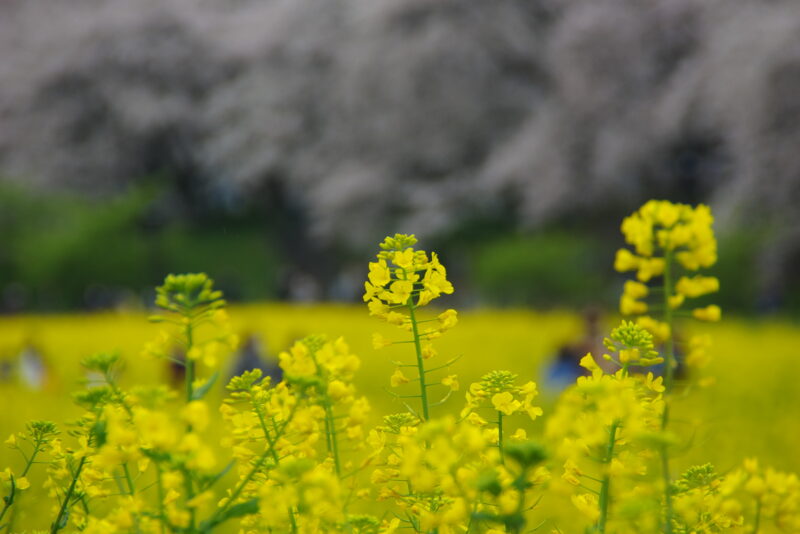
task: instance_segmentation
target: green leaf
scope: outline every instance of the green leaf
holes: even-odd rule
[[[14,502],[15,490],[16,490],[15,479],[12,474],[10,477],[10,491],[8,496],[3,497],[3,501],[6,503],[6,507],[10,507]]]
[[[233,467],[236,463],[233,459],[218,473],[205,479],[205,490],[211,487],[228,473]]]
[[[219,377],[219,371],[216,371],[204,384],[193,391],[191,399],[194,400],[201,400],[209,391]]]
[[[94,444],[97,448],[101,447],[106,443],[107,439],[107,425],[106,421],[97,421],[93,427],[91,431],[95,441]]]
[[[218,525],[230,519],[258,513],[259,509],[257,497],[244,502],[242,502],[232,506],[217,516],[201,523],[200,528],[200,532],[211,532],[212,529]]]

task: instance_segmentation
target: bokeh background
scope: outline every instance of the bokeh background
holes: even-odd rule
[[[793,1],[713,0],[166,0],[6,0],[0,6],[0,308],[7,312],[140,306],[166,271],[205,270],[236,300],[357,300],[366,258],[386,233],[411,232],[449,258],[461,305],[580,306],[598,301],[613,306],[619,283],[609,269],[621,218],[650,197],[713,205],[720,242],[721,303],[729,312],[800,312],[800,42],[800,5]]]

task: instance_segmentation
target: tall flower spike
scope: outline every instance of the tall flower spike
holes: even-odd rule
[[[238,344],[238,338],[230,332],[222,292],[214,289],[212,280],[204,273],[192,274],[168,275],[162,285],[156,288],[157,295],[155,304],[168,314],[151,316],[149,321],[159,323],[168,323],[176,326],[180,333],[173,338],[185,353],[185,369],[186,401],[197,400],[206,394],[215,381],[217,373],[213,373],[205,383],[195,384],[196,367],[198,362],[214,370],[217,366],[221,353],[234,349]],[[172,358],[168,345],[171,336],[164,331],[159,342],[149,344],[146,351],[163,357]],[[198,334],[203,325],[212,325],[217,328],[213,336],[201,338]]]
[[[638,282],[627,281],[619,302],[622,315],[639,316],[636,324],[647,329],[664,344],[665,369],[663,389],[668,393],[672,390],[676,365],[673,321],[676,316],[687,313],[680,311],[687,301],[719,290],[719,281],[714,277],[689,274],[712,265],[717,261],[717,245],[712,227],[713,217],[709,207],[704,205],[692,206],[661,200],[651,200],[623,221],[621,229],[626,241],[634,250],[623,248],[617,252],[614,266],[619,272],[635,271]],[[668,452],[665,444],[661,451],[664,482],[665,514],[662,520],[664,534],[672,534],[673,516]],[[692,317],[704,321],[719,321],[721,314],[720,308],[714,304],[691,311]],[[626,370],[631,357],[639,357],[638,349],[620,349],[620,365]],[[705,364],[708,358],[703,354],[695,353],[686,358],[687,363]],[[660,302],[649,304],[644,300],[651,294],[660,295]],[[669,409],[664,409],[662,428],[667,429]],[[661,287],[649,287],[645,285],[660,277]],[[651,310],[660,313],[659,321],[646,315]],[[696,345],[690,340],[690,346]]]
[[[691,273],[712,266],[717,260],[717,246],[712,227],[713,217],[709,208],[703,205],[695,206],[652,200],[624,220],[621,227],[627,243],[633,246],[633,251],[626,248],[618,250],[614,268],[620,272],[635,271],[638,281],[627,280],[619,302],[622,315],[638,316],[637,323],[650,331],[657,340],[664,343],[666,364],[665,383],[667,390],[671,390],[676,363],[674,358],[673,321],[676,316],[689,315],[701,321],[718,321],[721,317],[721,309],[715,305],[696,308],[690,312],[681,310],[691,300],[720,290],[717,277]],[[649,296],[658,296],[659,302],[646,302]],[[651,286],[657,276],[661,286]],[[644,314],[648,313],[660,315],[657,319]]]
[[[396,234],[385,239],[380,245],[381,250],[377,255],[377,261],[370,263],[363,299],[367,303],[371,314],[411,334],[411,338],[402,341],[414,343],[416,361],[417,375],[420,391],[419,395],[421,406],[419,417],[426,421],[429,417],[430,404],[428,397],[429,382],[424,362],[437,354],[431,342],[458,323],[457,312],[449,308],[430,321],[431,326],[423,327],[417,316],[418,310],[442,295],[453,293],[454,289],[447,277],[446,269],[440,262],[435,252],[428,255],[425,251],[412,248],[418,242],[414,235]],[[442,402],[454,391],[458,389],[458,380],[454,374],[442,378],[439,384],[449,389]],[[391,386],[397,387],[412,381],[399,367],[391,378]],[[373,336],[373,345],[377,350],[396,343],[376,332]],[[453,359],[440,368],[448,368]]]

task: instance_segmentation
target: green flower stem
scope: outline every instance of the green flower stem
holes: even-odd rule
[[[500,411],[498,411],[498,419],[497,423],[498,427],[498,447],[500,454],[500,459],[502,464],[505,464],[504,457],[503,434],[503,413]]]
[[[341,469],[338,446],[335,423],[335,419],[331,404],[330,399],[326,398],[324,403],[325,415],[326,433],[328,436],[328,444],[329,452],[333,457],[337,477],[341,478]]]
[[[188,317],[189,322],[186,326],[185,331],[186,342],[185,369],[186,401],[187,403],[191,402],[193,394],[193,384],[195,377],[195,362],[188,356],[193,347],[193,317]],[[186,501],[188,502],[195,497],[195,494],[189,470],[184,469],[184,489],[186,493]],[[194,531],[196,522],[196,511],[194,507],[189,507],[188,511],[190,515],[189,525],[189,531]],[[191,431],[191,425],[189,425],[187,430]]]
[[[511,532],[518,534],[522,533],[526,523],[525,516],[526,502],[525,504],[526,494],[525,492],[527,480],[527,474],[529,470],[529,466],[524,466],[519,476],[515,481],[515,485],[520,495],[514,515],[516,519],[511,525]]]
[[[33,464],[36,457],[41,450],[41,444],[37,442],[34,446],[34,449],[30,457],[27,461],[26,465],[20,477],[25,477],[29,471]]]
[[[295,405],[286,420],[282,425],[280,431],[276,431],[276,434],[274,438],[270,435],[263,415],[258,407],[254,404],[254,409],[258,417],[265,439],[270,447],[263,452],[246,476],[241,480],[224,505],[217,509],[214,514],[208,522],[213,525],[217,524],[219,518],[234,502],[239,496],[246,486],[253,478],[266,460],[270,455],[277,466],[280,460],[275,447],[276,443],[294,416],[296,409]],[[297,533],[297,525],[292,508],[287,509],[292,531],[292,533]]]
[[[422,353],[420,338],[415,312],[416,307],[413,302],[413,298],[409,297],[407,304],[409,310],[409,314],[412,327],[412,332],[414,340],[419,378],[420,390],[420,395],[422,407],[422,414],[425,421],[429,420],[429,406],[427,394],[426,375]]]
[[[671,481],[669,463],[669,456],[668,445],[665,444],[661,446],[660,451],[664,488],[665,515],[664,520],[664,528],[663,530],[665,534],[672,534],[672,517],[673,513],[672,504],[672,500]],[[667,405],[665,404],[664,412],[667,413],[668,409]]]
[[[192,400],[193,392],[193,384],[195,377],[195,362],[189,358],[189,353],[193,347],[193,328],[190,317],[190,321],[185,330],[186,341],[185,372],[186,400],[187,403]]]
[[[15,488],[5,499],[5,504],[3,508],[0,512],[0,520],[1,522],[6,513],[13,503],[14,496],[15,492]],[[10,527],[10,522],[9,525],[0,525],[0,528],[6,527]],[[9,530],[6,531],[9,532]]]
[[[130,472],[127,461],[122,464],[125,477],[128,487],[130,495],[134,495],[135,491],[135,487]]]
[[[665,252],[664,283],[664,290],[663,294],[664,304],[664,322],[669,326],[669,335],[666,340],[665,345],[665,388],[667,393],[671,392],[673,386],[675,367],[674,340],[673,325],[673,311],[668,300],[673,294],[672,267],[672,251],[669,250]]]
[[[761,499],[759,497],[756,504],[756,509],[753,529],[751,534],[758,534],[759,529],[760,527],[760,523],[762,503]]]
[[[27,460],[26,464],[20,477],[21,478],[25,477],[34,463],[36,457],[41,450],[42,443],[37,441],[34,445],[34,448],[30,456]],[[19,496],[14,495],[16,490],[10,494],[6,501],[2,511],[0,511],[0,522],[14,502],[15,497],[19,500]],[[4,526],[7,533],[11,531],[12,524],[14,520],[14,515],[13,512],[8,524]],[[4,528],[1,525],[0,528]]]
[[[599,509],[600,513],[597,526],[597,533],[604,534],[605,532],[608,514],[608,510],[610,497],[610,474],[605,473],[602,480],[599,498]],[[620,422],[615,421],[609,430],[609,440],[603,462],[606,466],[610,464],[612,460],[616,439],[616,433]]]
[[[160,533],[164,534],[164,528],[166,519],[166,515],[164,507],[164,496],[165,498],[163,482],[162,471],[159,463],[155,462],[157,478],[156,477],[159,515]]]
[[[51,525],[50,534],[55,534],[63,528],[61,524],[63,520],[74,491],[82,470],[86,462],[86,456],[83,456],[80,461],[70,484],[62,502],[57,516],[55,520]]]
[[[336,427],[336,419],[333,412],[333,403],[330,397],[324,388],[320,388],[319,393],[325,414],[326,442],[329,454],[333,457],[337,477],[341,478],[341,466],[339,454]],[[317,371],[317,375],[322,384],[329,384],[329,379],[323,370],[323,366],[317,361],[316,353],[312,354]]]
[[[667,430],[669,422],[669,395],[673,388],[675,367],[673,313],[669,300],[673,293],[672,259],[673,255],[671,250],[666,250],[665,257],[663,297],[664,301],[664,321],[668,326],[669,334],[665,342],[665,394],[661,428],[662,432]],[[660,449],[664,490],[664,504],[665,508],[663,530],[664,534],[672,534],[672,518],[673,514],[672,505],[671,482],[668,444],[663,444]]]
[[[182,470],[184,477],[184,489],[186,493],[186,501],[187,503],[193,499],[195,495],[194,489],[191,477],[191,472],[185,466]],[[194,532],[196,523],[196,511],[194,507],[189,507],[187,506],[189,514],[189,526],[188,528],[189,532]]]

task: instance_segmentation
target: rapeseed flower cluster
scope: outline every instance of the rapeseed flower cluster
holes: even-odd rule
[[[554,446],[555,456],[563,463],[562,480],[572,487],[568,492],[573,503],[598,532],[639,531],[652,531],[656,529],[653,519],[658,517],[659,501],[655,476],[658,472],[654,462],[653,445],[668,439],[661,431],[661,419],[664,408],[662,379],[649,371],[645,374],[630,372],[634,365],[640,368],[657,363],[652,346],[652,336],[640,326],[625,322],[606,339],[607,348],[613,349],[611,355],[605,355],[605,359],[614,362],[618,368],[614,373],[605,373],[589,353],[580,362],[590,375],[579,378],[575,386],[564,393],[546,426],[545,435]]]
[[[500,452],[501,461],[504,459],[504,443],[507,432],[507,421],[504,427],[504,418],[515,414],[525,414],[531,421],[536,419],[544,413],[541,408],[533,405],[533,400],[539,394],[535,382],[530,381],[520,387],[515,384],[517,376],[509,371],[493,371],[483,376],[482,381],[471,384],[466,396],[466,404],[460,415],[472,424],[481,428],[491,424],[479,414],[482,412],[493,411],[491,418],[494,428],[487,430],[487,436],[491,443],[496,445]],[[518,427],[514,433],[508,437],[514,440],[523,440],[528,436],[524,428]]]
[[[390,380],[392,387],[398,387],[415,380],[419,385],[419,393],[414,395],[396,395],[401,399],[418,398],[421,406],[418,411],[406,403],[406,407],[422,420],[429,420],[432,402],[429,387],[439,385],[446,388],[445,396],[437,401],[437,405],[445,402],[453,392],[460,388],[457,375],[444,375],[438,383],[431,383],[429,373],[449,368],[455,360],[450,360],[432,370],[426,368],[426,361],[439,355],[431,342],[458,324],[457,311],[450,309],[438,314],[435,318],[421,319],[418,310],[444,294],[453,294],[454,288],[448,280],[445,266],[440,263],[437,254],[413,249],[418,240],[413,235],[397,234],[393,237],[387,237],[380,245],[381,251],[377,255],[378,262],[371,262],[363,300],[367,303],[371,314],[411,334],[410,338],[398,340],[389,340],[377,333],[373,335],[373,345],[377,349],[400,343],[413,343],[415,350],[415,361],[411,363],[397,362],[397,368]],[[403,371],[407,368],[414,369],[417,376],[410,378]]]

